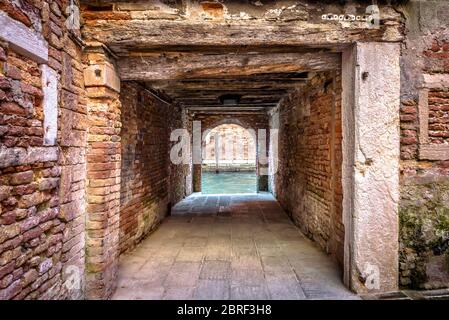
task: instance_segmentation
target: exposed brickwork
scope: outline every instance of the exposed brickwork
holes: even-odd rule
[[[419,23],[407,23],[408,34],[402,55],[401,112],[401,199],[399,211],[400,227],[400,282],[400,286],[407,288],[440,288],[449,286],[449,268],[447,263],[449,255],[448,245],[449,237],[449,212],[447,206],[447,188],[449,173],[449,160],[436,160],[432,161],[420,159],[420,134],[419,95],[421,88],[426,86],[423,80],[423,75],[449,76],[449,43],[447,27],[437,26],[439,20],[426,14],[423,10],[430,12],[443,12],[445,3],[428,3],[410,4],[407,9],[408,15],[416,17],[421,15]],[[437,88],[430,88],[428,95],[428,143],[436,145],[449,144],[448,110],[449,100],[448,87],[441,86]]]
[[[192,169],[191,163],[175,164],[170,160],[169,163],[169,188],[168,186],[169,194],[169,203],[171,207],[173,206],[184,198],[192,193],[192,185],[191,181]],[[187,112],[176,107],[173,106],[168,108],[176,112],[167,115],[164,121],[168,122],[169,134],[174,130],[179,129],[188,130],[189,124]],[[174,141],[167,142],[169,146],[168,151],[169,153],[172,147],[178,142]]]
[[[418,154],[418,130],[419,126],[418,121],[418,114],[417,101],[411,100],[403,100],[401,104],[400,115],[401,137],[401,159],[405,160],[414,159]]]
[[[449,144],[449,91],[439,90],[431,90],[428,97],[429,113],[429,133],[430,143]]]
[[[401,200],[399,213],[400,227],[400,286],[417,288],[437,288],[449,286],[449,222],[448,195],[449,159],[427,160],[421,156],[422,146],[419,94],[425,85],[423,78],[430,75],[445,79],[449,76],[449,40],[443,12],[447,12],[448,4],[444,1],[410,1],[400,6],[381,5],[382,19],[380,29],[367,30],[365,25],[322,21],[321,14],[329,9],[341,11],[351,8],[364,14],[366,5],[363,1],[337,5],[330,3],[323,6],[306,1],[282,8],[275,3],[259,6],[228,3],[224,5],[164,2],[165,6],[110,1],[113,5],[90,11],[93,7],[84,5],[84,36],[106,42],[110,47],[97,46],[92,52],[91,43],[83,54],[79,30],[65,30],[67,0],[0,0],[0,10],[31,32],[41,34],[48,45],[48,67],[57,73],[57,140],[55,145],[47,145],[44,138],[48,132],[43,104],[42,66],[0,39],[0,299],[58,299],[107,298],[115,289],[119,254],[132,247],[154,228],[170,207],[191,191],[192,171],[197,192],[202,167],[197,165],[176,166],[168,161],[169,134],[173,128],[191,128],[191,120],[201,120],[203,131],[224,123],[235,123],[251,129],[268,129],[268,116],[264,114],[194,114],[189,118],[177,108],[160,102],[135,83],[124,84],[124,89],[119,93],[120,80],[115,73],[115,58],[151,46],[164,63],[182,64],[197,49],[220,54],[242,47],[255,56],[243,58],[230,67],[223,61],[205,69],[199,61],[192,70],[189,65],[181,66],[181,75],[167,67],[143,73],[159,77],[179,92],[194,94],[199,102],[207,101],[195,91],[223,70],[227,86],[235,86],[230,81],[233,75],[251,77],[250,88],[262,88],[260,82],[274,69],[286,75],[299,67],[294,63],[273,65],[257,59],[257,50],[269,52],[273,49],[318,45],[340,50],[342,43],[378,41],[404,42],[401,59]],[[307,86],[285,99],[280,107],[279,172],[272,180],[272,188],[282,204],[305,233],[342,263],[344,230],[341,219],[341,146],[340,75],[317,74]],[[428,143],[440,147],[449,144],[449,89],[445,80],[443,86],[430,88],[428,94]],[[83,72],[89,66],[110,66],[97,72],[108,81],[84,87],[85,79]],[[164,55],[165,45],[171,50],[180,46],[189,53]],[[70,276],[75,276],[81,286],[69,289],[66,283]],[[267,190],[267,176],[259,178],[259,190]],[[311,27],[303,30],[297,21],[309,21]],[[224,20],[229,24],[226,30],[214,22]],[[195,74],[203,81],[198,83],[178,81],[194,80]],[[286,25],[281,31],[277,26],[280,22]],[[269,86],[280,86],[276,79]],[[272,98],[265,94],[262,101]]]
[[[86,88],[88,99],[88,115],[89,119],[87,159],[87,181],[86,196],[87,200],[86,235],[86,294],[88,298],[102,298],[109,297],[115,288],[115,282],[117,274],[119,250],[120,173],[121,169],[121,104],[119,98],[119,93],[106,86],[99,85]],[[87,50],[85,57],[85,64],[94,66],[105,64],[113,66],[114,62],[108,54],[100,46]]]
[[[66,268],[75,266],[82,279],[84,267],[84,218],[83,214],[85,165],[84,157],[86,120],[86,112],[83,97],[83,84],[80,48],[75,41],[76,34],[66,31],[64,24],[66,18],[63,13],[66,3],[62,1],[1,1],[0,6],[10,17],[43,34],[49,45],[49,66],[59,74],[61,80],[58,85],[59,117],[58,147],[44,145],[44,113],[42,105],[43,96],[41,74],[38,63],[17,53],[5,43],[0,42],[0,141],[2,152],[0,171],[0,299],[47,299],[79,298],[83,295],[81,289],[69,290],[64,284],[66,277]],[[82,135],[67,137],[71,129],[83,131]],[[33,153],[33,157],[20,156],[24,152]],[[12,158],[4,158],[12,152]]]
[[[41,88],[41,74],[37,63],[15,53],[4,45],[3,52],[7,52],[3,66],[4,72],[0,81],[2,99],[1,108],[2,123],[0,128],[2,145],[6,147],[18,147],[43,146],[43,111],[41,103],[43,94]]]
[[[331,74],[321,74],[314,77],[306,87],[292,94],[282,102],[279,108],[279,169],[274,179],[274,189],[278,200],[305,234],[317,242],[322,248],[336,257],[339,262],[343,263],[344,228],[342,222],[342,208],[341,165],[342,161],[341,148],[342,133],[341,124],[341,93],[340,74],[335,75],[335,84]]]
[[[120,212],[120,251],[122,252],[134,247],[137,243],[151,231],[155,229],[168,212],[169,208],[185,196],[185,166],[172,165],[169,158],[170,148],[169,140],[172,129],[182,128],[181,112],[180,108],[163,103],[153,96],[140,85],[135,83],[124,83],[122,89],[121,102],[124,107],[121,116],[123,127],[121,135],[122,149]]]

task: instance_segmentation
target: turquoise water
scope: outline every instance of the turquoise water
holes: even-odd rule
[[[218,173],[212,172],[202,172],[202,194],[222,194],[245,193],[256,193],[256,172],[222,172]]]

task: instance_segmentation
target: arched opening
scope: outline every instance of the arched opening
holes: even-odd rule
[[[256,172],[257,156],[254,130],[244,128],[242,125],[233,123],[224,123],[216,126],[207,132],[203,143],[202,162],[201,187],[202,193],[208,194],[237,193],[257,193],[257,176]]]

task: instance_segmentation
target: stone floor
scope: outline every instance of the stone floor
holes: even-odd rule
[[[206,195],[194,194],[175,206],[171,216],[166,219],[157,230],[146,239],[133,251],[121,257],[119,273],[119,285],[112,299],[358,299],[343,286],[338,268],[330,258],[300,233],[270,194],[262,193],[250,195]]]
[[[449,289],[434,289],[432,290],[404,290],[400,291],[383,293],[373,294],[369,294],[361,295],[361,298],[365,300],[449,300]]]

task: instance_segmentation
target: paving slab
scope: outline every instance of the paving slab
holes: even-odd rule
[[[123,254],[120,259],[117,289],[112,298],[136,300],[147,299],[247,299],[251,300],[268,299],[294,300],[299,299],[358,299],[359,297],[348,291],[342,283],[340,270],[334,261],[301,233],[270,194],[262,193],[255,195],[241,195],[211,196],[195,194],[183,200],[173,208],[171,216],[164,220],[157,230],[151,234],[130,252]]]

